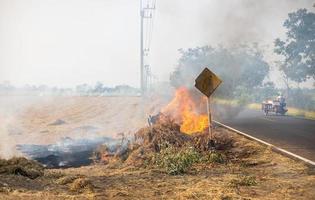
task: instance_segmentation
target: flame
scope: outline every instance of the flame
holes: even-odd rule
[[[191,134],[199,132],[203,132],[208,126],[208,116],[203,114],[198,114],[196,105],[191,96],[188,89],[184,87],[180,87],[182,88],[177,89],[175,95],[175,96],[172,100],[166,107],[162,109],[162,113],[172,116],[179,124],[180,122],[180,131],[188,134]],[[205,102],[200,102],[203,103]]]

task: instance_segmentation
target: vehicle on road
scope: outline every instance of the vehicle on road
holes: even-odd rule
[[[262,111],[267,115],[271,112],[275,113],[276,115],[280,114],[281,115],[285,115],[285,114],[288,110],[287,108],[286,110],[286,105],[285,98],[280,95],[280,96],[276,97],[278,98],[274,100],[267,100],[262,102]]]

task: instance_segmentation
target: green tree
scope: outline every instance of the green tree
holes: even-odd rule
[[[284,62],[280,66],[280,70],[291,80],[300,83],[305,81],[310,78],[315,78],[315,13],[309,12],[305,9],[299,9],[298,11],[288,14],[288,19],[286,19],[283,25],[287,30],[286,35],[287,36],[284,41],[279,38],[275,40],[275,52],[280,55],[284,56]]]
[[[222,85],[218,88],[216,95],[226,98],[231,98],[238,97],[240,93],[245,94],[251,94],[254,88],[262,84],[263,81],[269,71],[269,66],[263,59],[262,53],[256,45],[245,45],[227,49],[221,46],[217,48],[207,46],[192,48],[186,50],[180,49],[179,51],[181,55],[177,67],[170,77],[172,85],[176,87],[184,86],[191,87],[194,85],[194,80],[198,74],[202,71],[204,67],[207,67],[219,76],[223,81]]]

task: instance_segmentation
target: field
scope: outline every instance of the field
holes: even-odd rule
[[[158,111],[160,107],[159,102],[150,102],[149,107],[144,103],[144,109],[141,108],[141,99],[138,97],[42,97],[20,96],[14,96],[8,97],[2,96],[0,99],[0,118],[1,122],[0,129],[1,136],[10,136],[10,143],[19,144],[23,143],[42,144],[47,144],[54,143],[64,137],[80,138],[85,137],[91,137],[96,135],[116,137],[118,133],[122,133],[129,134],[142,127],[147,123],[145,116],[148,116],[148,113],[153,113]]]
[[[1,173],[2,168],[0,162],[0,199],[226,199],[315,199],[315,170],[306,166],[302,163],[290,159],[271,151],[266,147],[221,128],[217,127],[214,132],[218,135],[224,135],[233,139],[233,146],[229,151],[229,155],[235,155],[235,159],[220,163],[195,163],[185,174],[171,175],[161,168],[154,165],[143,165],[139,166],[129,162],[118,161],[108,165],[99,163],[77,168],[59,169],[45,169],[43,175],[35,179],[31,179],[18,173]],[[5,107],[1,109],[3,119],[10,116],[12,120],[8,121],[6,126],[2,125],[1,135],[10,138],[11,145],[25,143],[47,144],[55,142],[64,137],[88,137],[92,134],[116,137],[118,133],[124,132],[131,135],[138,129],[146,125],[146,121],[142,117],[149,113],[157,112],[163,104],[157,101],[151,101],[145,107],[143,114],[140,108],[141,100],[137,97],[59,97],[49,98],[43,97],[39,99],[30,99],[29,103],[17,108],[8,105],[12,102],[16,105],[16,101],[8,101]],[[14,124],[19,125],[18,130],[12,128]],[[5,148],[1,146],[2,154]]]

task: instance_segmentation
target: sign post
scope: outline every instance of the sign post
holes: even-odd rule
[[[216,89],[222,82],[219,77],[207,68],[205,68],[199,75],[195,80],[195,87],[206,96],[207,96],[207,108],[209,127],[209,133],[211,145],[212,147],[214,142],[213,140],[212,127],[212,123],[210,105],[210,97],[212,94]]]
[[[210,139],[213,140],[212,127],[212,122],[211,124],[212,120],[212,119],[210,107],[210,97],[207,97],[207,106],[208,118],[209,128],[208,126],[209,131]]]

